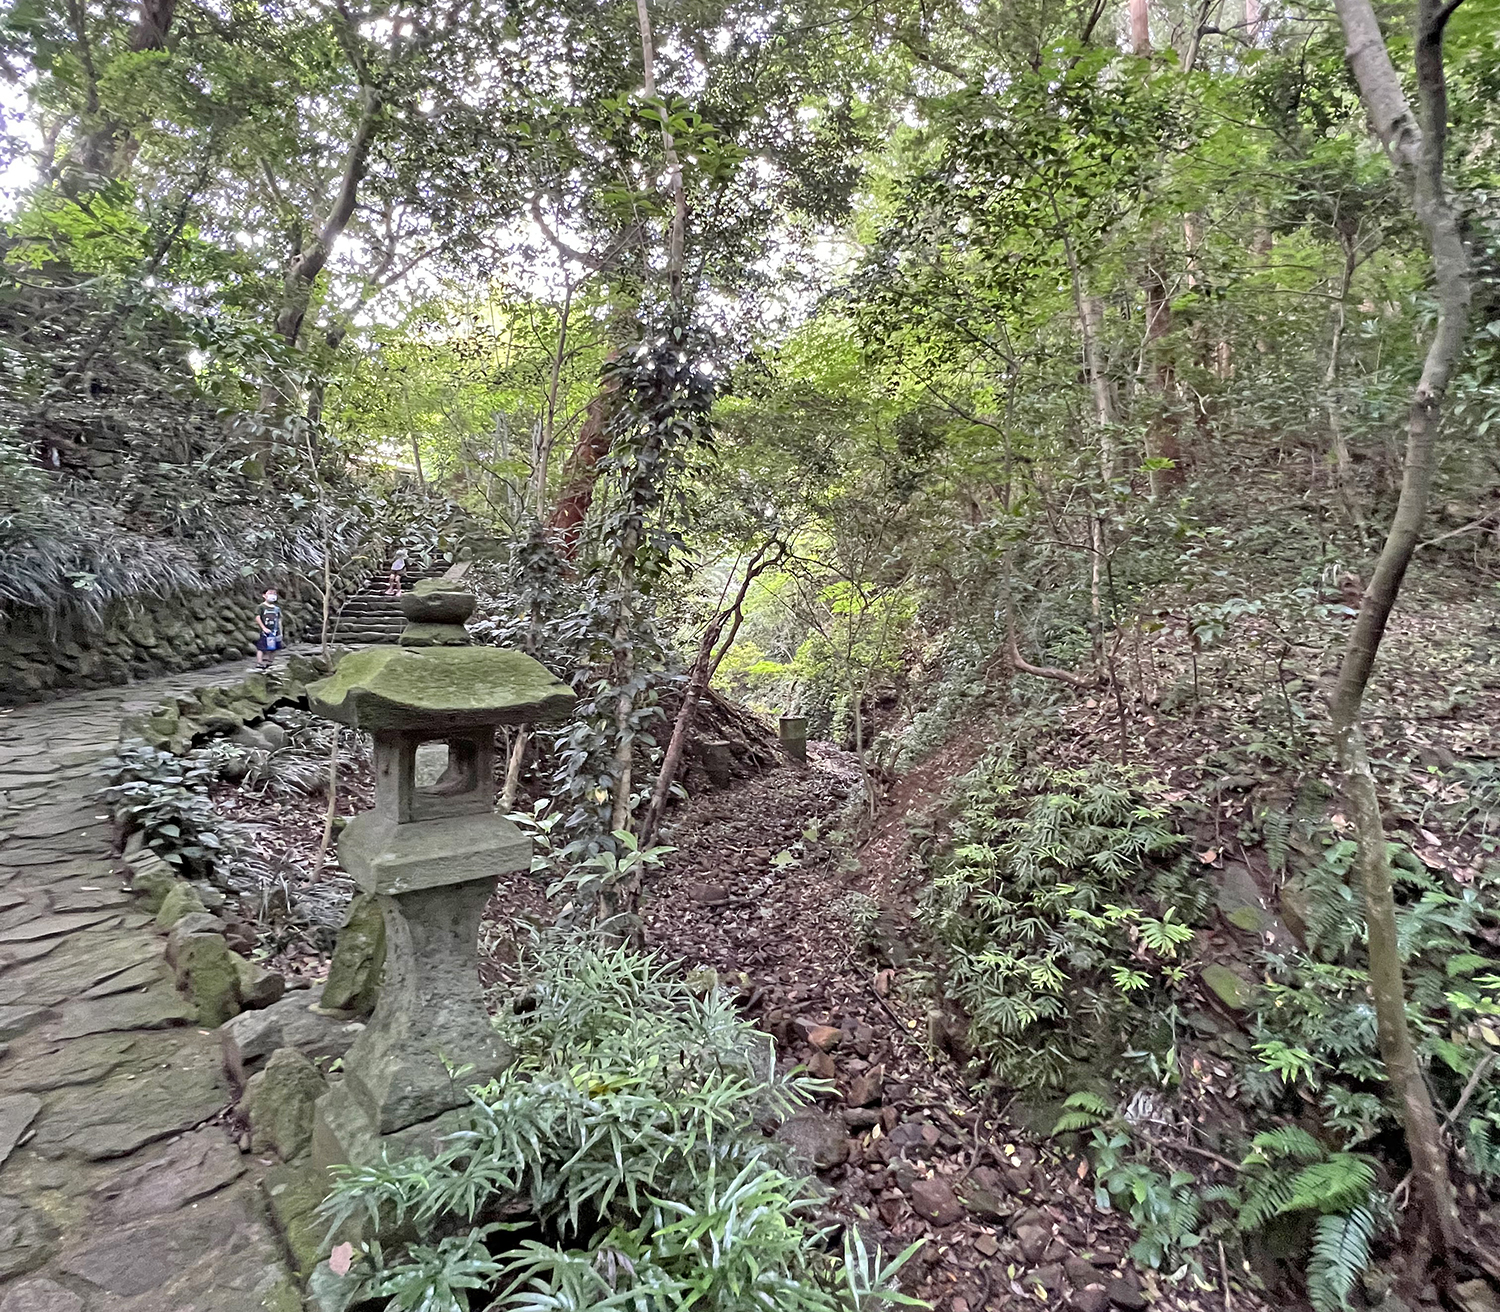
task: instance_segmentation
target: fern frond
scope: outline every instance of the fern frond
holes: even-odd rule
[[[1284,1212],[1297,1211],[1338,1212],[1367,1203],[1375,1177],[1371,1161],[1360,1155],[1342,1152],[1331,1155],[1327,1161],[1314,1163],[1304,1167],[1293,1179],[1291,1196],[1280,1210]]]
[[[1088,1090],[1081,1090],[1069,1095],[1063,1103],[1065,1108],[1087,1111],[1105,1119],[1115,1110],[1108,1100]]]
[[[1299,1127],[1290,1125],[1259,1133],[1252,1141],[1252,1147],[1268,1158],[1290,1157],[1303,1162],[1317,1162],[1325,1156],[1325,1150],[1312,1135]]]
[[[1321,1216],[1316,1223],[1308,1264],[1308,1294],[1316,1312],[1340,1312],[1348,1307],[1348,1294],[1369,1261],[1369,1246],[1376,1229],[1374,1214],[1366,1206],[1356,1206],[1346,1213]]]
[[[1273,875],[1280,876],[1285,872],[1292,825],[1290,815],[1285,811],[1273,810],[1267,812],[1263,824],[1265,848],[1268,862]]]

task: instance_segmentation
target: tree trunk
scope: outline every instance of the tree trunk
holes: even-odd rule
[[[706,629],[698,650],[640,834],[641,846],[645,847],[653,841],[661,822],[670,791],[679,771],[699,701],[726,654],[733,644],[742,620],[744,603],[753,581],[784,556],[778,555],[775,562],[762,560],[766,549],[762,548],[750,562],[744,579],[730,608],[717,614]],[[728,634],[719,640],[726,621],[730,624]]]
[[[1063,229],[1063,243],[1079,327],[1084,368],[1094,405],[1099,432],[1101,478],[1106,490],[1114,478],[1113,431],[1117,418],[1113,395],[1103,361],[1100,340],[1102,334],[1103,310],[1099,300],[1087,294],[1078,260],[1067,232]],[[1094,513],[1089,516],[1089,531],[1091,560],[1090,581],[1093,656],[1096,667],[1102,656],[1103,629],[1102,586],[1103,563],[1107,549],[1105,526],[1101,514]],[[1061,227],[1061,219],[1054,204],[1054,212]]]
[[[529,506],[539,519],[546,505],[551,457],[555,441],[557,404],[560,388],[561,373],[566,354],[574,284],[570,278],[566,283],[563,303],[560,311],[557,343],[553,357],[548,389],[546,410],[537,431],[528,490]]]
[[[1341,359],[1341,347],[1347,321],[1347,300],[1357,264],[1357,252],[1354,238],[1346,233],[1340,233],[1345,255],[1331,339],[1329,361],[1325,372],[1324,385],[1327,398],[1326,405],[1335,475],[1340,497],[1351,523],[1362,530],[1364,526],[1364,517],[1360,506],[1347,441],[1341,421],[1341,401],[1335,393]]]
[[[164,49],[175,16],[178,0],[142,0],[137,21],[130,38],[130,49],[137,52]]]
[[[582,538],[582,526],[592,502],[600,462],[608,452],[610,446],[609,419],[613,404],[614,387],[606,386],[589,401],[584,421],[573,450],[563,468],[564,488],[547,521],[547,527],[558,536],[558,554],[566,561],[576,560]]]
[[[713,650],[718,641],[724,616],[719,614],[709,625],[700,644],[674,725],[653,792],[650,804],[640,832],[640,842],[643,847],[652,844],[660,826],[672,785],[675,781],[685,753],[686,743],[694,721],[699,700],[713,673]]]
[[[1433,261],[1439,318],[1410,407],[1403,479],[1397,507],[1345,651],[1332,704],[1332,721],[1356,826],[1358,874],[1364,889],[1371,982],[1381,1051],[1413,1161],[1413,1177],[1440,1264],[1463,1239],[1444,1147],[1430,1096],[1413,1048],[1405,1005],[1404,972],[1396,932],[1395,908],[1381,812],[1361,725],[1362,702],[1383,635],[1419,537],[1434,473],[1442,400],[1463,350],[1470,300],[1470,272],[1457,217],[1443,184],[1447,105],[1442,49],[1443,28],[1452,11],[1431,0],[1417,0],[1416,67],[1422,122],[1412,115],[1369,0],[1334,0],[1347,43],[1347,56],[1375,131],[1410,193],[1413,209],[1427,236]]]
[[[509,755],[500,808],[503,815],[513,811],[518,793],[521,774],[530,735],[529,726],[520,725]]]
[[[326,220],[316,235],[296,253],[284,281],[282,300],[275,324],[275,332],[290,346],[296,345],[309,307],[314,286],[326,265],[334,246],[353,216],[360,186],[368,169],[369,155],[375,139],[382,102],[376,87],[367,84],[361,88],[360,113],[354,136],[347,151],[338,189]]]
[[[1149,10],[1147,0],[1130,0],[1128,5],[1131,47],[1132,53],[1138,56],[1148,56],[1151,52],[1149,21]]]
[[[661,138],[668,171],[668,191],[673,207],[673,216],[669,232],[667,270],[670,303],[679,308],[684,300],[682,285],[687,204],[682,169],[669,123],[666,104],[663,100],[659,107],[661,114]],[[637,0],[638,27],[642,46],[645,96],[655,102],[657,94],[654,72],[654,46],[647,0]]]
[[[1145,369],[1149,388],[1156,398],[1156,411],[1148,416],[1145,432],[1146,455],[1150,460],[1171,461],[1170,466],[1163,468],[1151,467],[1148,476],[1152,495],[1158,497],[1181,482],[1181,453],[1174,405],[1175,371],[1165,340],[1172,330],[1171,307],[1165,280],[1158,266],[1160,252],[1154,250],[1148,257],[1143,283],[1146,311]]]

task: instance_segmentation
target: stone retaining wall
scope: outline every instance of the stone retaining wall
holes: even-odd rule
[[[260,594],[247,589],[226,595],[201,593],[142,599],[114,604],[106,610],[102,625],[90,625],[82,620],[60,621],[51,613],[25,608],[0,616],[0,704],[35,700],[57,690],[106,687],[163,674],[195,669],[254,654],[255,614]],[[288,642],[317,638],[321,625],[321,599],[315,590],[306,586],[280,589]],[[347,594],[365,583],[369,570],[363,566],[348,566],[335,582],[334,612]]]

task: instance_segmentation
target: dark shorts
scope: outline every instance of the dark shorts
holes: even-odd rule
[[[254,645],[258,651],[270,653],[281,649],[283,644],[280,638],[261,635],[256,640]]]

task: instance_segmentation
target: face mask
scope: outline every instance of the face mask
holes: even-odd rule
[[[266,595],[266,600],[268,604],[274,604],[278,599],[276,594],[272,593]]]

